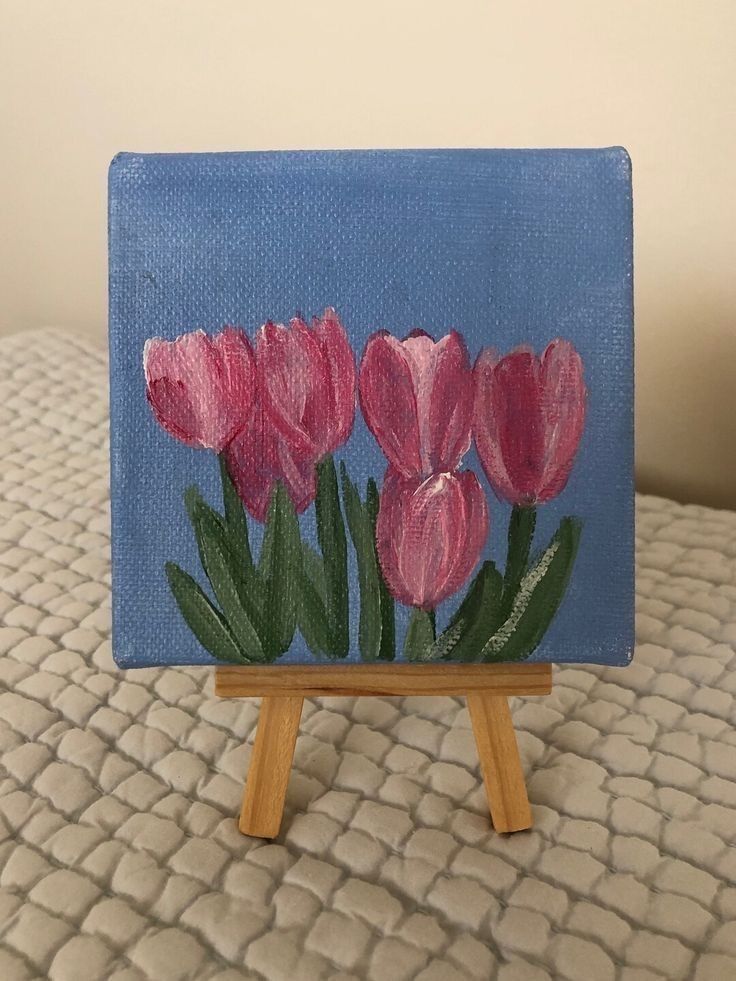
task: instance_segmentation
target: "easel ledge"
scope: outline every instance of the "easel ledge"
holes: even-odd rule
[[[532,818],[507,698],[512,695],[542,695],[551,693],[551,664],[439,665],[399,665],[378,663],[349,665],[217,667],[214,692],[220,697],[263,697],[262,705],[239,823],[241,833],[270,839],[278,835],[304,698],[322,696],[404,696],[419,695],[466,696],[494,827],[499,833],[531,828]]]

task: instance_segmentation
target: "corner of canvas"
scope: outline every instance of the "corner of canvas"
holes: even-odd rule
[[[627,182],[631,182],[632,174],[632,162],[631,157],[627,149],[620,145],[607,148],[603,151],[611,162],[616,171],[616,175]]]

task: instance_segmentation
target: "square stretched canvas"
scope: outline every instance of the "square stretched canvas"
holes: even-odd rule
[[[109,193],[114,655],[121,667],[173,664],[404,663],[578,661],[626,665],[633,645],[632,217],[630,162],[624,149],[586,150],[467,150],[280,152],[162,155],[119,154],[111,164]]]

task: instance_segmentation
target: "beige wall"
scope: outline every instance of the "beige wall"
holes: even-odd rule
[[[639,486],[684,499],[736,507],[736,191],[736,69],[736,0],[369,0],[293,0],[0,0],[0,331],[25,330],[58,323],[102,338],[106,321],[105,188],[107,162],[117,150],[199,150],[302,147],[435,146],[627,146],[633,158],[635,181]]]

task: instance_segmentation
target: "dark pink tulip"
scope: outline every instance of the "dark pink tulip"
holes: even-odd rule
[[[250,421],[255,403],[256,372],[252,349],[246,335],[239,329],[228,327],[211,337],[200,330],[185,334],[172,341],[155,338],[147,340],[144,349],[144,367],[147,397],[157,421],[171,435],[188,445],[221,452]]]
[[[387,586],[394,597],[404,604],[430,610],[459,589],[469,577],[479,558],[488,533],[489,519],[485,496],[474,472],[441,473],[425,478],[406,479],[389,467],[382,489],[376,531],[378,557]]]
[[[392,467],[405,477],[425,477],[431,474],[455,470],[470,446],[473,398],[472,373],[466,347],[460,334],[454,330],[436,342],[424,331],[414,331],[401,342],[383,330],[369,338],[361,363],[359,386],[362,411],[367,424]]]
[[[501,359],[490,348],[481,352],[474,369],[476,390],[474,417],[474,435],[479,456],[487,477],[499,497],[515,505],[532,505],[552,499],[563,490],[569,477],[584,427],[587,394],[583,378],[583,364],[579,354],[569,342],[558,339],[551,342],[540,357],[528,348],[518,348]]]
[[[228,470],[241,499],[252,516],[260,522],[265,522],[272,493],[277,480],[283,484],[297,512],[302,513],[316,497],[316,479],[315,462],[312,456],[302,457],[295,454],[287,442],[283,439],[259,405],[256,410],[251,425],[232,441],[226,452]]]
[[[328,308],[321,318],[314,318],[311,329],[302,319],[295,318],[286,326],[269,322],[258,331],[255,342],[260,392],[264,407],[274,426],[296,455],[302,459],[311,457],[315,462],[336,449],[346,441],[352,429],[355,409],[356,370],[354,356],[344,329],[335,311]]]

